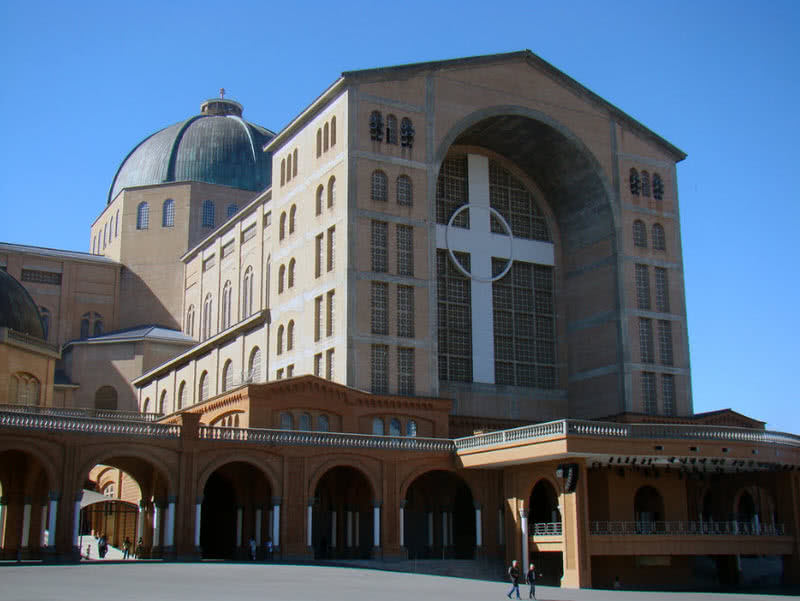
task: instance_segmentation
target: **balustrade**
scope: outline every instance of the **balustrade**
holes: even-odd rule
[[[785,536],[785,524],[759,524],[752,522],[732,521],[594,521],[590,525],[590,534],[597,535],[626,536],[631,535],[692,536],[716,536],[720,535],[729,536]]]
[[[27,429],[97,434],[135,436],[145,436],[157,438],[176,438],[180,436],[181,426],[173,424],[162,424],[142,422],[47,414],[39,414],[8,411],[0,411],[0,426]]]

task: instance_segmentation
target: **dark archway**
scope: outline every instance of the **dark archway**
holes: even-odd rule
[[[752,496],[748,491],[744,491],[739,498],[737,508],[737,521],[749,523],[753,521],[757,513],[755,503]]]
[[[634,501],[634,515],[638,531],[646,533],[651,533],[656,531],[660,528],[658,523],[664,521],[664,503],[661,494],[654,488],[650,486],[643,486],[637,490]]]
[[[475,508],[472,494],[467,484],[458,476],[451,472],[437,470],[420,475],[408,488],[404,516],[405,545],[410,559],[420,559],[425,558],[440,559],[447,558],[474,559],[476,539],[475,526]]]
[[[530,534],[539,534],[543,535],[552,534],[561,534],[561,516],[558,503],[558,496],[555,489],[551,483],[543,479],[538,482],[533,488],[529,500],[529,512],[528,517]]]
[[[315,559],[346,558],[370,558],[373,545],[373,509],[374,493],[365,475],[355,468],[347,466],[338,466],[327,471],[320,479],[315,489],[312,512],[312,543]]]
[[[0,558],[9,559],[41,558],[44,545],[54,545],[53,538],[47,530],[49,481],[49,473],[40,459],[31,453],[21,450],[7,450],[0,453],[0,487],[4,501],[2,509],[5,528],[0,533]],[[26,506],[28,507],[28,517],[27,528],[24,527]]]
[[[232,482],[222,474],[215,472],[209,478],[204,489],[201,513],[201,531],[200,542],[203,558],[227,559],[234,556],[236,537],[236,493]]]

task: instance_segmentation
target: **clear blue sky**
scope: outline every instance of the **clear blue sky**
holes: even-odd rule
[[[223,88],[244,105],[246,119],[277,131],[346,70],[530,49],[689,154],[678,170],[695,412],[729,407],[767,422],[770,429],[800,433],[800,395],[789,377],[796,368],[793,349],[798,340],[797,234],[800,229],[799,127],[800,69],[800,1],[554,2],[407,1],[403,3],[345,2],[107,2],[41,2],[34,0],[0,2],[0,207],[0,241],[87,251],[90,225],[104,206],[111,179],[126,154],[146,135],[198,112],[200,102]]]

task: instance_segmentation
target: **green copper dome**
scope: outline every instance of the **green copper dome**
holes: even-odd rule
[[[30,295],[23,285],[5,271],[0,270],[0,327],[4,327],[39,338],[44,339],[44,329],[38,308]]]
[[[199,181],[253,191],[263,190],[271,184],[271,155],[262,151],[263,146],[274,137],[274,133],[242,119],[242,106],[234,101],[221,98],[206,101],[202,104],[200,114],[156,132],[137,145],[125,159],[117,171],[109,191],[108,202],[112,201],[124,188],[147,185],[186,181]]]

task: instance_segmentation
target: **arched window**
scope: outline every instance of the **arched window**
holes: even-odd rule
[[[280,429],[287,430],[293,430],[294,428],[293,417],[290,413],[286,412],[282,412],[280,415]]]
[[[165,390],[161,392],[159,404],[158,407],[154,408],[157,414],[162,415],[164,414],[164,408],[166,403],[166,399],[167,391]]]
[[[93,315],[94,324],[93,322],[93,336],[100,336],[104,333],[104,328],[101,314],[95,313]]]
[[[38,405],[40,401],[40,384],[37,378],[29,373],[23,372],[19,372],[12,375],[9,380],[9,394],[8,399],[10,403],[29,406]]]
[[[319,185],[316,192],[316,215],[320,215],[322,213],[323,203],[323,197],[324,193],[323,186]]]
[[[317,417],[317,431],[325,432],[329,432],[329,419],[327,415],[322,414]]]
[[[245,271],[242,294],[243,295],[242,306],[242,319],[249,317],[253,311],[253,266],[248,266]]]
[[[236,204],[232,203],[227,206],[226,213],[226,218],[228,219],[235,215],[238,211],[238,207]]]
[[[641,186],[642,196],[649,198],[651,194],[650,185],[650,179],[649,175],[647,171],[641,171]]]
[[[631,168],[629,174],[629,185],[631,194],[636,196],[640,196],[641,187],[641,183],[638,171],[634,168]]]
[[[203,340],[207,339],[211,336],[212,328],[212,313],[213,305],[212,296],[209,292],[205,299],[203,307],[203,313],[202,334],[201,339]]]
[[[413,204],[412,183],[410,178],[406,175],[400,175],[397,179],[397,204],[409,206]]]
[[[328,182],[327,207],[331,208],[335,205],[336,195],[336,181],[334,176],[331,176]]]
[[[282,158],[281,163],[281,167],[280,184],[282,187],[285,183],[286,179],[286,160]]]
[[[664,189],[664,185],[661,177],[658,173],[654,173],[652,181],[653,195],[654,199],[659,200],[663,200]]]
[[[48,339],[50,323],[50,313],[48,309],[44,307],[39,307],[42,322],[43,330],[43,339],[46,340]]]
[[[194,330],[195,310],[194,305],[190,305],[187,313],[185,325],[185,333],[189,336],[194,337]]]
[[[110,386],[102,386],[95,392],[95,408],[102,410],[117,410],[117,393],[114,387]]]
[[[284,289],[285,270],[285,265],[281,265],[279,268],[278,279],[278,294],[282,293]]]
[[[665,520],[664,509],[664,503],[661,495],[653,486],[643,486],[636,491],[634,502],[634,518],[637,523],[637,530],[644,532],[653,532],[655,527],[654,523]]]
[[[186,382],[182,381],[179,386],[177,402],[176,410],[179,410],[185,406],[186,406]]]
[[[162,227],[174,227],[174,216],[175,212],[174,201],[173,199],[166,199],[163,204],[162,209]]]
[[[290,320],[287,327],[287,338],[286,345],[287,351],[292,350],[294,345],[294,327],[295,325],[293,320]]]
[[[379,170],[372,172],[371,192],[371,199],[378,201],[387,201],[388,194],[387,193],[387,177],[385,173]]]
[[[397,144],[398,140],[397,119],[395,115],[389,114],[386,121],[386,142],[389,144]]]
[[[82,316],[80,324],[80,338],[85,339],[89,337],[90,329],[90,320],[91,314],[87,313]]]
[[[211,200],[206,200],[203,202],[202,219],[202,227],[209,227],[213,228],[215,223],[215,203]]]
[[[227,360],[224,365],[223,369],[222,388],[223,392],[230,390],[233,386],[233,373],[232,362],[231,360]]]
[[[659,223],[655,223],[652,227],[652,243],[653,249],[662,251],[666,250],[665,233],[663,226]]]
[[[222,323],[221,325],[222,329],[226,329],[230,326],[231,320],[231,306],[232,286],[230,281],[226,281],[223,288],[221,308],[222,312]]]
[[[280,325],[278,329],[277,338],[276,354],[278,355],[282,354],[283,350],[284,325]]]
[[[380,142],[383,138],[383,121],[381,113],[378,111],[373,111],[370,116],[369,122],[370,130],[370,135],[372,140]]]
[[[311,431],[311,417],[309,413],[304,413],[300,415],[299,421],[299,425],[298,429],[301,431]]]
[[[108,230],[108,223],[106,223],[104,227],[103,236],[103,249],[105,249],[107,244]]]
[[[331,119],[330,140],[331,147],[335,146],[336,142],[336,118],[334,115]]]
[[[292,176],[292,156],[290,152],[286,159],[286,180],[287,182],[291,180]]]
[[[295,270],[296,262],[294,258],[292,258],[289,263],[287,281],[287,287],[291,289],[294,285],[295,277]]]
[[[415,132],[412,122],[409,118],[403,118],[401,122],[401,129],[400,133],[401,139],[401,146],[411,148],[413,147]]]
[[[372,420],[372,435],[384,435],[384,424],[382,418],[377,417]]]
[[[393,418],[390,420],[389,433],[390,436],[398,436],[398,437],[402,435],[402,430],[400,421],[396,418]]]
[[[286,213],[282,212],[280,216],[279,223],[279,240],[283,240],[285,238],[286,222]]]
[[[144,401],[142,408],[142,413],[148,413],[150,410],[150,400],[148,396]]]
[[[292,205],[290,209],[289,218],[289,234],[294,234],[296,227],[296,217],[297,209],[296,205]]]
[[[322,151],[322,134],[321,129],[318,129],[316,135],[316,156],[320,158]]]
[[[329,124],[325,122],[324,126],[323,143],[323,151],[327,151],[329,147]]]
[[[149,206],[147,202],[140,202],[137,207],[137,230],[143,230],[148,229],[149,225]]]
[[[199,392],[199,398],[200,402],[207,400],[209,393],[209,379],[207,371],[203,371],[200,377],[200,381],[198,390]]]
[[[298,172],[298,150],[294,148],[293,155],[293,159],[294,161],[292,175],[293,177],[297,176]]]
[[[647,248],[647,232],[645,224],[640,220],[635,220],[633,224],[633,236],[634,246],[642,248]]]
[[[406,436],[411,437],[417,437],[417,426],[416,421],[410,419],[407,423],[406,432]]]
[[[248,365],[248,379],[252,382],[261,382],[261,352],[259,347],[254,347],[250,354]]]
[[[119,234],[119,210],[116,211],[115,222],[115,236],[116,238]]]

